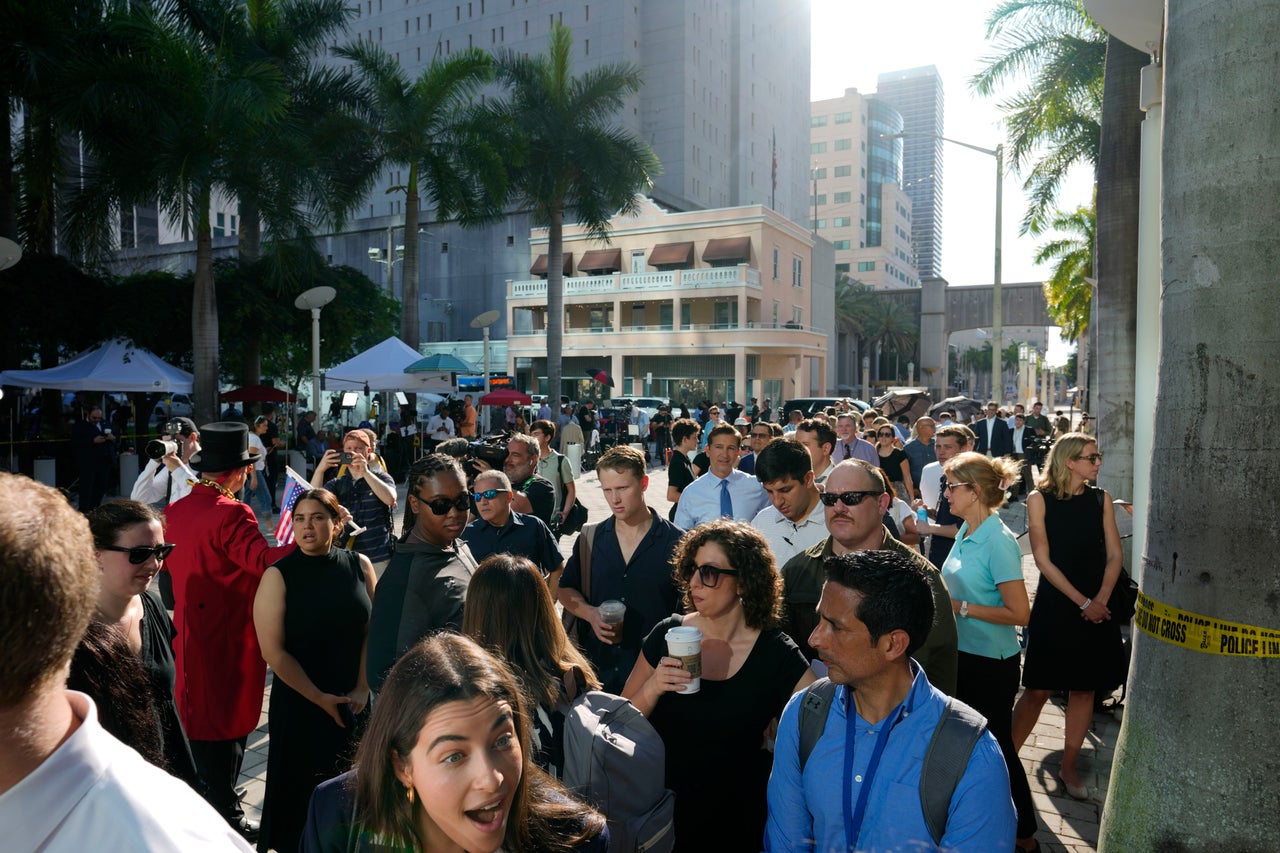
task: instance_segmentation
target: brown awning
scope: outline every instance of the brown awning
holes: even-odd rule
[[[586,252],[579,263],[578,268],[580,272],[614,272],[621,271],[622,250],[618,248],[591,250]]]
[[[654,247],[648,260],[648,264],[652,266],[671,266],[692,267],[694,258],[694,242],[679,242],[681,243],[659,244]]]
[[[740,237],[738,238],[726,238],[709,240],[703,253],[702,260],[708,263],[720,261],[748,262],[750,258],[751,237]]]
[[[545,276],[548,272],[548,255],[544,253],[538,256],[530,270],[531,274]],[[565,252],[563,259],[563,275],[572,275],[573,265],[573,252]]]

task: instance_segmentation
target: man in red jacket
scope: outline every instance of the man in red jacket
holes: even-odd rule
[[[244,485],[253,458],[249,453],[247,425],[222,421],[201,427],[202,448],[188,463],[199,477],[189,496],[165,508],[168,541],[178,545],[166,566],[173,578],[177,704],[210,804],[249,840],[254,841],[258,826],[245,818],[235,790],[247,737],[257,726],[261,715],[266,669],[253,625],[252,608],[258,584],[266,569],[292,550],[293,546],[269,548],[252,510],[234,497]]]

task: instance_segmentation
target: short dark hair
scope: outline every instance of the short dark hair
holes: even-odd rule
[[[904,630],[909,637],[907,655],[913,654],[924,642],[935,622],[935,608],[932,589],[926,570],[908,556],[895,551],[877,550],[864,550],[828,557],[824,563],[826,582],[836,583],[861,595],[855,616],[866,625],[873,642],[893,630]]]
[[[700,432],[701,429],[697,423],[691,419],[685,418],[677,419],[672,427],[672,438],[677,445],[691,435]]]
[[[969,428],[962,425],[952,424],[938,429],[935,434],[935,443],[938,438],[954,437],[960,447],[967,447],[974,441],[974,434]]]
[[[549,420],[543,419],[539,419],[534,421],[530,427],[530,432],[541,432],[548,436],[548,440],[554,440],[557,430],[556,425]]]
[[[767,424],[773,437],[780,437],[785,434],[782,426],[775,422],[770,422]]]
[[[773,438],[757,455],[755,463],[755,475],[762,484],[775,482],[789,477],[797,481],[802,481],[806,473],[812,471],[812,460],[807,450],[797,441]]]
[[[835,432],[828,423],[815,419],[806,419],[797,426],[797,432],[801,431],[812,432],[816,433],[820,444],[830,445],[833,449],[837,442],[838,438]]]
[[[116,537],[127,528],[154,521],[159,522],[163,531],[165,523],[165,517],[151,506],[132,500],[119,500],[101,504],[86,514],[95,549],[102,549],[116,544]]]
[[[607,450],[596,463],[596,469],[632,474],[637,480],[643,480],[646,475],[646,465],[643,453],[628,445],[616,445]]]

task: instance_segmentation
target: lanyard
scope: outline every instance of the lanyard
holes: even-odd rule
[[[864,774],[856,804],[851,814],[851,809],[857,714],[852,697],[852,691],[846,687],[846,720],[845,749],[843,767],[843,794],[842,803],[847,849],[854,852],[858,849],[857,845],[874,777],[876,773],[891,731],[906,714],[906,700],[899,704],[882,722],[870,760]]]

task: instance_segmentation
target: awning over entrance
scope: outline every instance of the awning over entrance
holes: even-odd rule
[[[694,242],[681,242],[679,243],[659,244],[654,247],[648,260],[649,266],[669,266],[692,267],[694,256]]]
[[[742,237],[738,238],[725,238],[709,240],[702,256],[703,261],[708,263],[717,262],[727,262],[744,263],[749,261],[751,242],[750,237]]]
[[[622,271],[622,251],[619,247],[610,249],[586,251],[578,265],[579,272],[609,273]]]
[[[530,270],[531,274],[541,276],[547,275],[548,271],[548,255],[544,253],[538,256]],[[573,252],[565,252],[563,260],[563,275],[572,275],[573,265]]]

